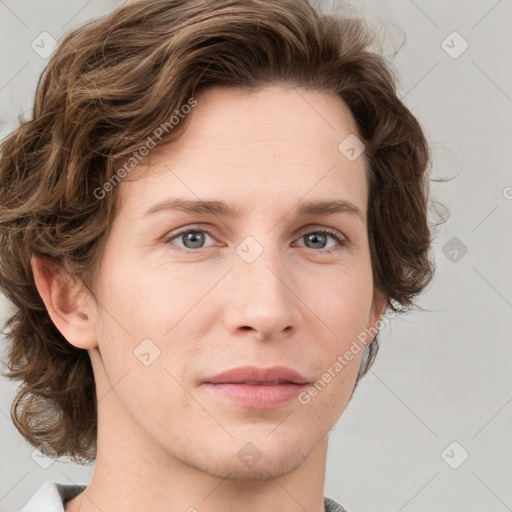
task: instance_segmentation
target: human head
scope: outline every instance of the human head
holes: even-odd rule
[[[35,284],[30,255],[38,254],[84,284],[93,298],[102,257],[119,205],[116,200],[121,189],[112,178],[153,138],[157,145],[179,141],[189,121],[180,117],[189,102],[215,85],[224,85],[249,94],[280,84],[300,90],[336,95],[349,108],[357,127],[357,137],[365,144],[364,159],[368,184],[367,211],[368,243],[375,298],[382,298],[390,309],[406,311],[432,278],[432,266],[428,257],[430,233],[427,223],[427,190],[428,144],[418,122],[397,96],[393,72],[384,59],[369,49],[371,39],[360,20],[323,16],[305,1],[282,0],[271,2],[262,0],[169,2],[164,0],[128,3],[110,15],[65,35],[51,59],[38,86],[32,118],[26,121],[3,142],[0,169],[0,285],[17,309],[7,324],[12,345],[8,360],[12,377],[22,380],[14,413],[17,427],[34,446],[45,440],[60,453],[92,458],[96,433],[95,383],[88,352],[70,344],[51,320]],[[55,412],[43,433],[36,432],[30,420],[49,408]],[[375,338],[357,379],[368,371],[379,345]],[[170,127],[159,136],[154,131],[160,126]]]

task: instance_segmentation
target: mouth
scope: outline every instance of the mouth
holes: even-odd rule
[[[203,382],[216,384],[235,383],[254,385],[278,385],[286,383],[301,384],[309,383],[307,379],[297,371],[285,366],[276,366],[267,368],[263,368],[254,366],[243,366],[230,369],[208,378]]]
[[[237,382],[238,384],[253,385],[276,385],[287,384],[289,383],[294,384],[293,382],[285,380],[275,380],[277,381],[267,382],[263,381],[253,382]]]
[[[207,379],[202,384],[217,397],[221,397],[239,406],[254,409],[269,409],[282,406],[290,402],[298,396],[303,389],[309,384],[308,380],[296,371],[284,366],[266,368],[246,367],[232,369]]]
[[[226,398],[239,406],[254,409],[270,409],[282,406],[294,400],[307,386],[307,384],[297,384],[288,382],[284,382],[279,384],[261,383],[222,383],[216,384],[210,383],[206,383],[206,387],[218,396]]]

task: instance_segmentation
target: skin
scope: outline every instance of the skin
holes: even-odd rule
[[[153,151],[151,166],[134,170],[120,186],[120,206],[107,241],[95,284],[100,307],[80,289],[80,283],[32,258],[36,283],[53,321],[71,344],[89,351],[98,391],[98,449],[93,478],[84,492],[66,504],[66,511],[225,511],[246,510],[255,511],[322,511],[328,436],[351,398],[363,350],[305,405],[296,400],[268,410],[244,408],[206,390],[202,379],[245,364],[266,367],[283,364],[298,371],[315,383],[366,327],[371,328],[383,314],[384,302],[375,300],[366,222],[368,191],[364,155],[351,162],[337,148],[346,135],[359,132],[348,107],[334,95],[277,85],[249,93],[217,86],[200,93],[183,135],[175,142]],[[147,209],[168,197],[218,199],[247,208],[240,217],[166,211],[143,217]],[[295,211],[300,200],[327,200],[346,199],[363,211],[363,219],[347,213],[299,218]],[[147,367],[133,354],[136,347],[147,337],[160,349],[160,355]],[[184,236],[165,242],[165,237],[188,227],[208,229],[203,245],[189,243]],[[264,251],[250,264],[235,249],[248,237],[253,237]],[[342,246],[329,236],[315,246],[305,235],[329,227],[348,240]],[[237,457],[237,452],[250,441],[262,457],[250,468]]]

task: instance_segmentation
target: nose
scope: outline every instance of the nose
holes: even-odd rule
[[[238,336],[243,332],[247,330],[247,335],[261,341],[287,337],[297,330],[301,318],[300,299],[294,289],[292,268],[287,263],[283,254],[268,247],[260,247],[252,241],[245,246],[242,243],[233,259],[233,266],[223,283],[226,300],[223,313],[227,331]],[[250,249],[244,253],[244,249]]]

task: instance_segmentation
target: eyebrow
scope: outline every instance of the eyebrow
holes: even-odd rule
[[[149,216],[161,211],[181,211],[187,213],[207,214],[220,215],[230,217],[239,217],[243,214],[244,209],[237,205],[230,205],[221,200],[188,200],[177,198],[171,198],[158,203],[150,208],[144,213],[143,217]],[[362,211],[352,203],[343,199],[338,200],[318,201],[304,201],[299,203],[297,207],[297,215],[302,216],[345,214],[353,215],[358,217],[365,223],[365,217]]]

